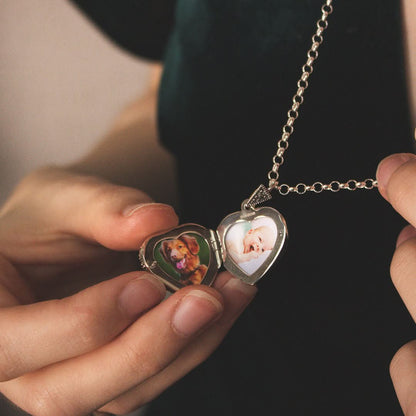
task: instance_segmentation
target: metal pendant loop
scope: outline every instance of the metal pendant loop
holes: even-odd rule
[[[255,208],[258,205],[262,203],[272,199],[272,196],[268,189],[262,184],[252,193],[248,200],[243,201],[242,208],[242,210],[246,210],[251,208]]]

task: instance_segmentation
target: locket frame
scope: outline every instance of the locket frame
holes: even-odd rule
[[[285,219],[278,211],[270,207],[262,207],[257,209],[255,208],[245,209],[232,213],[223,219],[217,229],[217,233],[222,250],[223,262],[224,267],[232,274],[247,284],[254,285],[259,281],[275,262],[277,258],[285,247],[288,239],[288,231]],[[231,227],[239,223],[252,222],[256,219],[265,217],[272,219],[277,228],[277,233],[276,240],[270,254],[258,268],[253,273],[249,275],[242,270],[231,257],[226,248],[226,236]]]
[[[139,260],[142,267],[161,279],[168,288],[176,291],[187,286],[168,274],[158,263],[155,257],[155,249],[160,242],[170,239],[175,239],[187,233],[197,234],[203,238],[209,247],[209,262],[207,271],[201,283],[202,285],[212,286],[218,271],[222,264],[221,257],[216,239],[215,232],[197,224],[188,223],[181,225],[163,233],[160,233],[152,236],[145,241],[139,251]]]
[[[215,231],[197,224],[190,223],[181,225],[165,232],[154,235],[148,238],[142,245],[139,251],[139,260],[142,267],[150,272],[163,281],[164,284],[170,289],[176,291],[188,286],[182,283],[176,278],[168,274],[159,264],[155,256],[155,250],[159,243],[171,239],[176,239],[185,234],[196,234],[203,238],[209,248],[209,262],[206,273],[200,284],[211,286],[215,280],[218,271],[222,266],[240,280],[250,285],[254,285],[259,281],[275,262],[277,258],[281,253],[285,246],[288,238],[288,232],[286,222],[283,216],[276,209],[269,207],[244,209],[230,214],[223,219]],[[276,240],[270,254],[258,268],[252,274],[248,274],[241,269],[228,253],[225,240],[228,232],[233,226],[239,223],[251,222],[258,218],[264,217],[269,218],[275,223],[277,231]]]

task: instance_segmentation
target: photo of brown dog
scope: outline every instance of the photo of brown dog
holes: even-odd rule
[[[184,234],[175,239],[168,239],[162,242],[160,248],[160,252],[167,263],[171,264],[175,270],[180,276],[180,282],[185,285],[200,284],[205,276],[208,267],[200,262],[200,259],[198,255],[200,248],[196,238],[186,234]]]

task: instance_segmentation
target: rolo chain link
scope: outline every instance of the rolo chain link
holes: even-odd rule
[[[273,163],[272,170],[268,171],[269,187],[269,191],[276,188],[281,195],[286,195],[290,193],[304,194],[309,191],[317,193],[324,191],[338,192],[340,190],[346,190],[353,191],[357,189],[372,189],[378,186],[377,181],[373,179],[367,179],[363,181],[350,180],[344,183],[337,181],[333,181],[327,185],[320,182],[316,182],[312,185],[307,185],[300,183],[293,187],[286,184],[279,185],[279,168],[284,163],[284,159],[283,155],[289,146],[289,138],[293,134],[295,121],[299,116],[299,109],[304,100],[304,93],[309,84],[308,80],[314,69],[313,65],[318,56],[318,50],[323,41],[323,34],[328,26],[328,17],[333,11],[332,0],[326,0],[321,9],[322,15],[316,24],[317,29],[312,38],[312,47],[308,50],[306,63],[302,67],[302,73],[297,83],[297,90],[292,99],[292,105],[287,114],[288,118],[286,123],[283,127],[281,137],[277,144],[277,151],[273,158]]]
[[[345,190],[354,191],[358,189],[363,189],[370,190],[378,186],[377,180],[371,179],[367,179],[363,181],[358,181],[352,179],[344,183],[337,181],[333,181],[328,184],[324,184],[320,182],[316,182],[311,185],[307,185],[303,183],[300,183],[293,187],[286,184],[279,185],[274,187],[282,195],[287,195],[290,193],[296,193],[302,195],[308,192],[320,193],[324,191],[338,192],[341,190]]]

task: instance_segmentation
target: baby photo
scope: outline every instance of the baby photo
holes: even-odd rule
[[[268,257],[275,244],[277,237],[277,228],[273,220],[267,217],[260,217],[251,222],[247,221],[238,222],[230,228],[225,237],[225,242],[228,254],[232,259],[243,271],[249,275],[253,274],[264,262]]]

